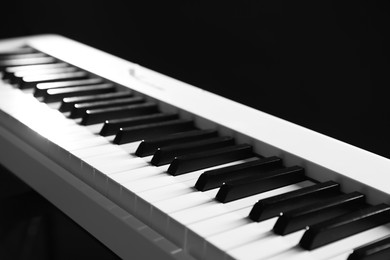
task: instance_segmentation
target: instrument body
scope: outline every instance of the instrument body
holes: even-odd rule
[[[343,192],[358,191],[364,192],[369,203],[390,203],[390,188],[387,182],[390,171],[390,160],[284,120],[219,96],[135,64],[58,35],[39,35],[0,41],[0,52],[20,46],[28,45],[51,56],[118,84],[124,89],[129,88],[149,100],[157,102],[163,112],[178,112],[182,118],[191,119],[201,128],[213,128],[224,134],[234,137],[237,141],[251,144],[257,153],[267,156],[279,156],[287,166],[299,165],[305,168],[305,172],[310,178],[320,181],[334,180],[343,185]],[[109,190],[104,173],[81,160],[59,145],[58,140],[54,133],[61,133],[62,124],[54,125],[48,119],[57,120],[58,114],[45,116],[47,108],[36,108],[29,110],[30,98],[5,90],[0,90],[0,163],[7,167],[21,179],[49,200],[122,258],[192,259],[186,245],[181,245],[171,239],[160,230],[156,231],[159,224],[142,219],[142,213],[134,211],[134,207],[116,203],[117,198],[137,196],[136,194],[122,192],[116,193]]]

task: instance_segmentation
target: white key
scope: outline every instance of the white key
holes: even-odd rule
[[[153,223],[157,225],[159,229],[167,229],[171,223],[170,222],[166,212],[171,211],[180,210],[190,205],[198,205],[213,200],[215,196],[216,191],[204,192],[198,192],[194,190],[190,193],[188,189],[193,187],[200,174],[207,170],[235,164],[243,161],[230,163],[225,165],[221,165],[186,174],[179,176],[172,176],[164,172],[167,168],[159,170],[160,167],[154,167],[155,170],[149,171],[148,167],[133,170],[126,173],[118,173],[108,176],[123,185],[122,189],[135,193],[138,197],[143,199],[137,202],[134,210],[138,212],[142,217],[148,219]],[[183,242],[182,235],[186,226],[180,225],[178,232],[170,232],[170,238],[179,244]],[[184,194],[183,196],[166,198],[165,192],[171,187],[171,194]],[[116,188],[113,184],[114,193]],[[146,178],[143,174],[149,175]]]
[[[94,134],[99,134],[104,124],[102,123],[98,123],[100,124],[95,124],[86,126],[82,126],[84,127],[89,131]]]
[[[152,177],[155,177],[159,175],[166,175],[166,171],[169,166],[153,167],[149,165],[144,167],[143,167],[129,171],[125,171],[116,173],[110,175],[110,178],[116,182],[123,185],[123,184],[135,181],[140,179],[144,179]]]
[[[183,225],[187,227],[186,233],[187,248],[190,252],[202,258],[204,254],[203,239],[225,232],[254,223],[248,216],[254,204],[260,199],[277,195],[311,185],[310,182],[303,182],[301,183],[287,186],[245,198],[237,201],[224,204],[219,204],[219,206],[213,205],[213,202],[196,207],[201,210],[197,213],[192,211],[190,214],[191,209],[187,210],[188,215],[183,214],[186,211],[177,212],[172,214],[171,217]],[[224,252],[223,250],[219,250],[219,253]]]
[[[86,157],[85,162],[89,164],[106,175],[109,175],[114,173],[143,167],[148,165],[142,158],[134,157],[124,152],[123,153],[119,152],[114,154],[108,155],[98,156],[87,158]]]
[[[390,224],[386,224],[375,228],[370,229],[365,231],[329,244],[316,249],[310,251],[304,250],[290,250],[285,252],[281,251],[272,258],[270,259],[286,259],[287,255],[290,260],[305,260],[314,259],[323,260],[336,257],[340,257],[340,255],[349,255],[356,248],[376,240],[384,237],[390,234]]]
[[[124,152],[134,157],[133,155],[139,145],[140,141],[122,145],[118,145],[111,143],[109,139],[99,136],[94,136],[93,138],[89,138],[89,141],[84,143],[73,143],[67,145],[70,147],[69,150],[73,151],[71,152],[80,156],[80,158],[85,158],[97,156],[103,156],[106,154],[110,154],[114,153],[118,151]],[[92,140],[96,140],[95,142]]]
[[[155,201],[159,201],[169,199],[187,194],[194,192],[195,190],[187,184],[185,183],[178,183],[170,185],[162,187],[161,187],[157,189],[150,190],[138,193],[139,196],[144,199],[152,203]]]
[[[135,153],[138,147],[142,140],[133,142],[125,144],[124,144],[117,146],[124,150],[128,153],[133,154]],[[150,157],[146,157],[144,158],[148,158]]]
[[[247,225],[254,222],[247,218],[249,211],[248,209],[244,209],[228,213],[224,213],[211,219],[209,219],[188,226],[188,228],[184,234],[185,240],[186,241],[185,248],[192,254],[196,256],[201,259],[204,259],[206,254],[206,236],[203,234],[209,235],[213,235],[237,228],[241,226]],[[213,246],[212,250],[214,250],[218,256],[224,255],[224,251],[221,250]],[[210,254],[210,246],[208,246],[208,254]],[[197,230],[199,232],[194,232],[193,230]]]
[[[265,259],[280,260],[288,258],[290,260],[323,260],[331,258],[336,258],[351,253],[353,249],[360,246],[390,234],[390,224],[388,224],[365,231],[360,233],[340,240],[319,248],[309,251],[300,248],[298,244],[305,230],[301,230],[285,236],[279,236],[275,235],[266,240],[259,240],[237,248],[228,251],[228,254],[237,259]],[[267,248],[267,250],[257,250],[260,248]]]
[[[272,231],[267,234],[269,235],[258,239],[253,242],[234,249],[228,250],[227,253],[233,257],[239,259],[255,260],[256,259],[267,259],[273,256],[279,252],[290,250],[292,248],[296,247],[305,230],[301,230],[285,236],[279,236],[275,235]],[[256,254],[252,253],[255,251],[251,251],[257,246]],[[259,250],[260,247],[264,250]]]
[[[216,166],[200,170],[177,176],[173,176],[165,172],[167,168],[163,166],[154,168],[161,169],[160,174],[156,174],[156,175],[149,178],[140,179],[136,181],[120,182],[124,187],[134,192],[140,193],[141,192],[155,189],[169,185],[174,185],[178,183],[182,183],[190,181],[189,187],[193,187],[196,181],[203,172],[209,170],[228,166],[244,162],[244,160],[238,161],[226,164]]]
[[[110,154],[115,153],[118,151],[118,147],[113,145],[113,144],[105,142],[106,143],[102,142],[102,144],[96,145],[91,146],[93,147],[88,147],[80,149],[73,150],[72,153],[78,157],[82,159],[89,158],[87,157],[101,156],[106,154]]]
[[[183,195],[179,197],[173,198],[155,203],[154,206],[167,213],[171,213],[190,208],[207,203],[212,202],[214,197],[217,192],[217,190],[212,190],[213,195],[208,195],[199,191],[195,191],[191,193]]]
[[[51,103],[47,103],[46,105],[51,108],[55,110],[59,109],[59,108],[61,104],[61,102],[53,102]]]
[[[161,217],[160,211],[166,214],[174,212],[180,212],[181,210],[193,207],[197,205],[208,205],[214,201],[217,189],[207,192],[194,191],[193,187],[198,177],[204,170],[182,175],[174,177],[167,174],[162,170],[150,170],[146,168],[142,169],[137,169],[127,173],[112,174],[112,178],[122,184],[131,191],[135,192],[137,195],[158,209],[158,211],[147,212],[148,208],[142,203],[143,210],[146,210],[145,216],[155,220],[160,219],[162,225],[169,225],[177,229],[177,236],[172,238],[179,241],[185,230],[185,225],[179,222],[177,226],[175,222],[167,223],[163,216]],[[308,183],[300,185],[302,186],[297,185],[284,189],[284,192],[290,191],[308,185]],[[230,211],[239,209],[244,206],[233,202]],[[252,206],[260,197],[251,199]],[[271,191],[268,196],[279,194]],[[223,213],[228,213],[229,211],[223,207]],[[193,175],[193,179],[187,180],[190,175]],[[171,218],[175,215],[171,213]],[[176,217],[171,219],[176,221]],[[282,187],[279,192],[282,192]]]
[[[349,256],[353,251],[351,250],[349,251],[341,254],[327,259],[328,260],[347,260]]]
[[[260,240],[261,239],[268,240],[270,236],[274,236],[272,230],[272,229],[277,219],[276,217],[258,223],[254,222],[248,224],[213,236],[207,238],[208,242],[216,246],[222,250],[225,251],[244,245],[251,242]]]
[[[62,139],[60,137],[54,142],[63,148],[69,151],[77,150],[82,148],[86,148],[99,145],[105,144],[109,143],[104,138],[97,136],[91,136],[91,134],[87,132],[87,133],[71,135],[66,138]],[[50,140],[54,139],[55,138],[50,138]]]
[[[176,184],[177,182],[174,177],[174,176],[167,174],[162,173],[148,178],[143,178],[138,180],[127,182],[122,184],[123,186],[133,192],[138,193],[143,191],[150,190],[169,185]]]
[[[186,225],[197,222],[220,215],[223,211],[225,213],[247,208],[252,208],[253,206],[258,200],[273,196],[291,191],[312,185],[314,183],[307,181],[287,186],[258,194],[245,198],[231,202],[223,204],[214,200],[209,203],[200,205],[189,209],[173,213],[172,217]],[[208,232],[212,230],[211,225],[208,229]],[[250,210],[248,209],[248,215]]]

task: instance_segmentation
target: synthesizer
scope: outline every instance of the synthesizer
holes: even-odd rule
[[[359,260],[378,259],[390,259],[390,187],[388,183],[390,172],[390,160],[375,154],[188,84],[128,61],[59,35],[38,35],[0,40],[0,163],[38,192],[123,259],[305,259]]]

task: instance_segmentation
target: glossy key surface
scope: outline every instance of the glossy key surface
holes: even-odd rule
[[[155,113],[159,112],[158,107],[155,103],[151,102],[145,102],[147,103],[132,105],[125,106],[110,108],[97,109],[91,110],[87,110],[85,114],[82,119],[81,124],[84,125],[89,125],[103,122],[107,120],[114,119],[123,118],[131,116],[138,116]]]
[[[177,114],[155,113],[157,114],[152,114],[143,116],[131,117],[119,119],[107,120],[104,124],[99,134],[103,136],[116,135],[120,128],[122,128],[140,125],[148,124],[158,122],[164,122],[172,120],[178,119],[178,115]]]
[[[22,78],[19,86],[22,90],[23,89],[35,88],[36,85],[40,83],[49,82],[53,82],[71,80],[83,79],[88,78],[89,74],[86,72],[82,71],[78,71],[76,72],[61,73],[55,74],[46,74],[42,75],[26,76]]]
[[[362,208],[367,207],[364,195],[358,192],[354,192],[349,194],[344,194],[330,199],[326,199],[317,203],[307,206],[284,212],[282,214],[278,219],[273,229],[276,234],[283,235],[289,234],[293,232],[314,224],[346,214]]]
[[[352,254],[350,254],[347,260],[385,260],[390,259],[390,236],[387,236],[387,237],[373,241],[372,242],[355,249],[354,250]]]
[[[103,79],[99,78],[87,78],[89,79],[74,80],[62,81],[58,82],[40,83],[36,84],[35,88],[34,89],[34,95],[35,97],[39,97],[44,96],[47,90],[52,89],[63,88],[80,86],[84,86],[103,83],[104,81]]]
[[[234,145],[234,139],[231,137],[218,137],[214,138],[193,142],[169,146],[164,147],[157,150],[152,158],[151,163],[152,165],[159,166],[167,164],[173,161],[175,157],[187,154],[196,153],[213,149]]]
[[[102,108],[115,107],[136,104],[145,102],[145,99],[142,97],[127,97],[125,98],[119,98],[108,100],[95,101],[91,102],[82,103],[78,103],[74,105],[72,110],[69,116],[69,118],[78,118],[83,116],[87,110],[98,109]]]
[[[60,62],[58,62],[56,63],[43,64],[33,65],[20,66],[8,67],[6,68],[3,73],[3,79],[8,79],[10,80],[15,77],[14,76],[15,73],[25,71],[33,71],[45,69],[62,68],[70,66],[66,63]]]
[[[169,134],[174,133],[183,132],[195,129],[194,123],[190,120],[176,119],[177,120],[172,120],[164,122],[159,122],[142,125],[130,127],[125,127],[120,129],[118,133],[117,133],[113,142],[116,144],[122,144],[131,142],[135,141],[139,141],[148,138],[154,138],[165,134]]]
[[[390,207],[386,204],[377,204],[379,205],[372,206],[335,218],[310,226],[303,236],[299,243],[302,248],[309,250],[311,250],[328,244],[341,239],[381,225],[390,222]]]
[[[57,60],[55,58],[51,57],[39,57],[35,58],[16,59],[8,60],[0,60],[0,71],[4,71],[6,69],[5,68],[17,66],[34,65],[40,64],[44,64],[55,63]]]
[[[219,190],[216,196],[217,200],[224,203],[250,196],[259,193],[274,189],[291,184],[303,181],[307,178],[304,173],[304,169],[298,166],[294,166],[292,167],[284,168],[264,173],[257,176],[251,177],[246,178],[241,180],[231,181],[224,183]]]
[[[59,111],[64,112],[66,112],[71,111],[74,105],[89,102],[107,100],[118,98],[122,98],[129,97],[133,96],[131,91],[127,91],[120,91],[112,93],[96,94],[94,95],[80,96],[65,98],[62,101]],[[100,83],[101,82],[96,82],[92,84]],[[49,84],[54,84],[52,83],[46,83]],[[96,78],[100,80],[102,79]],[[90,80],[92,79],[87,79]]]
[[[244,159],[256,156],[253,152],[252,147],[246,144],[241,144],[239,145],[231,146],[194,154],[181,156],[175,158],[168,168],[167,172],[173,175],[178,175],[193,171],[194,171],[230,162]]]
[[[158,137],[153,139],[147,139],[142,141],[138,147],[135,153],[138,156],[142,157],[154,154],[157,149],[161,147],[189,142],[192,142],[198,140],[202,140],[218,136],[218,132],[214,130],[210,129],[203,130],[199,129],[199,130],[188,131],[184,132],[176,133]]]
[[[277,216],[282,212],[291,210],[308,205],[319,202],[327,198],[337,196],[341,194],[340,190],[340,186],[337,182],[329,181],[328,182],[320,183],[307,187],[286,193],[264,199],[260,200],[254,205],[249,214],[250,219],[254,221],[261,221],[273,217]]]
[[[281,158],[276,157],[271,157],[267,158],[260,158],[256,160],[240,164],[208,171],[205,172],[200,176],[195,185],[195,188],[201,191],[204,191],[216,188],[221,186],[224,182],[237,180],[260,174],[266,171],[274,170],[282,167],[283,166]]]
[[[51,89],[47,89],[46,92],[43,97],[43,101],[48,103],[53,102],[58,102],[67,97],[83,96],[88,95],[106,93],[111,93],[116,91],[116,88],[114,84],[110,83],[104,83],[100,84],[83,86],[68,87]]]
[[[10,83],[13,84],[22,84],[23,82],[23,77],[35,76],[40,75],[46,75],[64,73],[69,73],[79,71],[76,67],[66,66],[68,67],[61,67],[45,69],[30,70],[24,71],[19,71],[14,73],[12,78],[10,79]]]

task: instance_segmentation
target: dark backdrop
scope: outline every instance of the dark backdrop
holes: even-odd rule
[[[382,1],[283,1],[279,0],[201,1],[97,1],[53,0],[19,1],[13,0],[0,13],[0,34],[1,38],[44,33],[58,33],[205,89],[238,101],[261,110],[390,158],[389,116],[388,97],[386,90],[389,86],[389,45],[388,29],[390,5]]]

